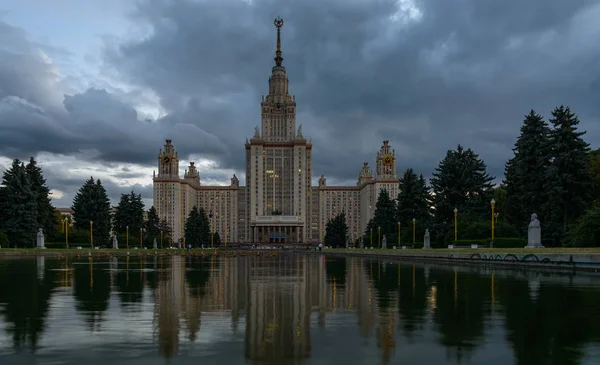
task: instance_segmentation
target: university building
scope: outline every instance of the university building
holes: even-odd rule
[[[281,46],[281,29],[284,21],[278,18],[275,22],[277,33],[275,64],[268,80],[269,92],[261,100],[262,124],[255,127],[253,136],[245,141],[246,185],[242,187],[234,174],[229,186],[203,186],[194,161],[190,163],[182,179],[179,173],[179,158],[172,141],[168,139],[158,155],[158,173],[154,172],[153,181],[153,198],[159,217],[167,220],[173,230],[173,239],[178,240],[184,236],[184,225],[186,217],[194,206],[202,207],[209,216],[214,232],[218,232],[223,242],[258,243],[305,243],[323,240],[327,221],[339,213],[345,213],[351,241],[357,240],[364,232],[368,222],[373,216],[378,195],[385,188],[393,199],[398,195],[399,181],[396,171],[396,156],[388,141],[384,141],[375,159],[375,175],[367,162],[363,163],[355,186],[328,186],[323,175],[319,178],[317,187],[312,185],[312,162],[313,144],[303,134],[301,125],[296,125],[296,98],[289,93],[289,82],[283,62]]]

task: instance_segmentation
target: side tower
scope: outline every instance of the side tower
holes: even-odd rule
[[[159,150],[158,159],[158,175],[154,171],[153,178],[153,204],[160,219],[165,219],[170,226],[173,233],[173,240],[176,241],[181,237],[181,228],[183,223],[180,212],[181,196],[181,181],[179,175],[179,162],[178,155],[173,146],[170,139],[167,139],[165,143],[164,148]]]

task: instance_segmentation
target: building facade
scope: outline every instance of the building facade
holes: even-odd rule
[[[173,230],[173,240],[179,240],[184,236],[184,221],[194,206],[202,207],[208,215],[214,232],[218,232],[224,242],[257,243],[306,243],[322,240],[328,220],[340,213],[345,213],[351,241],[355,241],[364,231],[369,220],[373,216],[378,195],[385,188],[393,199],[398,195],[399,181],[396,171],[396,156],[388,141],[384,141],[376,157],[376,174],[372,172],[367,162],[362,165],[356,186],[327,186],[325,177],[321,175],[317,186],[312,186],[312,143],[304,137],[301,124],[296,126],[296,96],[289,94],[289,82],[283,62],[281,46],[281,29],[284,21],[278,18],[275,22],[277,33],[275,60],[269,79],[269,93],[261,101],[261,125],[255,127],[253,136],[245,141],[246,163],[246,186],[240,186],[238,178],[234,175],[229,186],[205,186],[201,184],[200,175],[192,161],[181,179],[179,172],[179,159],[171,140],[167,139],[158,156],[158,172],[153,175],[154,204],[160,218],[167,220]]]

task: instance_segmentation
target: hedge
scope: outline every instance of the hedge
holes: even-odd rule
[[[524,248],[527,244],[527,240],[522,238],[494,238],[493,248]],[[456,246],[469,246],[475,244],[482,246],[490,246],[491,238],[486,239],[481,239],[461,240],[453,241],[452,244]]]

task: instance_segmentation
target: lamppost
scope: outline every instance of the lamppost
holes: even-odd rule
[[[161,228],[160,233],[160,246],[162,250],[163,248],[163,232]]]
[[[401,241],[400,232],[401,234],[401,224],[399,220],[398,225],[398,247],[400,247]]]
[[[90,247],[93,248],[93,221],[90,221]]]
[[[213,216],[212,209],[209,213],[210,223],[210,230],[211,238],[210,236],[211,242],[211,249],[214,249],[214,244],[213,240],[214,236],[213,231],[213,222],[212,220]]]
[[[371,227],[370,232],[370,247],[374,246],[373,245],[372,242],[373,244],[372,240],[373,242],[373,230]]]
[[[129,233],[129,228],[130,227],[126,226],[126,247],[128,250],[128,245],[129,235],[128,231]]]
[[[381,228],[382,227],[378,226],[378,248],[381,248]]]
[[[413,227],[413,247],[414,247],[416,240],[416,219],[414,218],[412,219]]]
[[[454,241],[457,241],[457,219],[458,209],[456,208],[454,208]]]
[[[67,218],[65,217],[63,220],[63,227],[65,234],[65,239],[66,249],[70,248],[69,247],[68,239],[68,235],[69,223]]]
[[[495,234],[495,203],[496,203],[494,199],[492,199],[490,203],[491,203],[492,222],[491,229],[491,246],[493,247],[494,238]]]
[[[141,250],[142,248],[142,235],[143,229],[144,228],[140,227],[139,232],[139,244]]]

